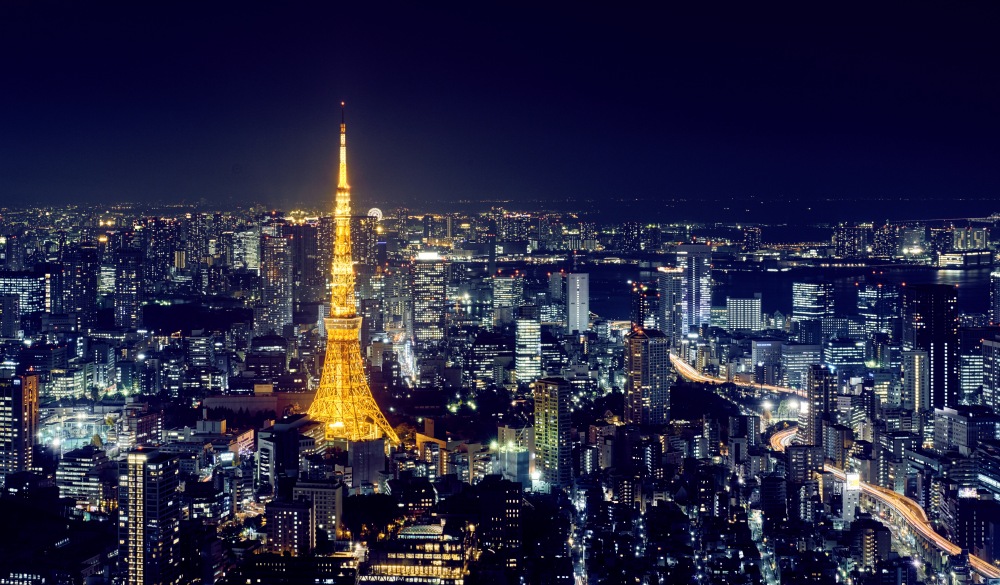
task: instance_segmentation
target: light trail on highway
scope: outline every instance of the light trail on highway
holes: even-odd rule
[[[953,556],[961,553],[961,548],[945,538],[934,530],[926,513],[920,505],[911,499],[895,492],[866,482],[861,482],[862,491],[870,497],[889,507],[907,522],[909,526],[938,548]],[[774,433],[770,439],[770,447],[778,452],[783,452],[793,439],[798,429],[795,425]],[[1000,578],[1000,569],[980,558],[970,554],[969,561],[972,568],[977,572],[987,578]],[[844,471],[831,465],[825,465],[824,470],[843,481],[847,481]]]
[[[732,381],[717,377],[703,374],[675,354],[671,353],[670,358],[675,369],[681,376],[690,381],[712,384],[720,384],[731,383],[741,387],[753,389],[759,389],[777,393],[789,393],[802,397],[806,396],[805,392],[801,390],[793,388],[773,385]]]

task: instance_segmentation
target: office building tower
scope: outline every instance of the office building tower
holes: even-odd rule
[[[630,299],[630,320],[633,327],[652,328],[656,327],[656,311],[658,304],[658,293],[653,285],[636,281],[632,283]]]
[[[326,439],[347,444],[351,456],[358,458],[360,448],[363,453],[371,452],[362,444],[366,442],[384,445],[382,438],[399,445],[400,440],[375,401],[368,382],[360,346],[360,332],[362,317],[357,314],[354,270],[351,246],[351,197],[347,176],[346,126],[342,120],[340,138],[340,162],[335,207],[336,230],[331,275],[331,296],[328,316],[323,319],[326,336],[326,353],[319,387],[308,412],[309,418],[324,423]]]
[[[757,383],[769,385],[777,385],[781,380],[782,342],[775,340],[751,340],[751,359],[754,370],[754,379]]]
[[[8,378],[0,378],[0,476],[31,470],[33,466],[33,449],[36,439],[39,420],[39,377],[35,375],[21,375]]]
[[[904,408],[918,412],[927,412],[932,410],[931,398],[929,357],[927,351],[917,350],[902,351],[902,362],[901,367],[903,379],[902,384],[901,401]]]
[[[682,267],[659,267],[657,271],[657,286],[659,297],[659,305],[657,315],[657,327],[669,340],[671,347],[677,346],[683,333],[683,282],[685,273]]]
[[[931,394],[929,407],[938,408],[957,405],[961,397],[959,374],[957,293],[953,286],[925,284],[904,286],[902,306],[902,344],[905,351],[919,350],[927,352]]]
[[[794,282],[792,286],[792,319],[802,327],[804,323],[821,323],[823,319],[834,316],[833,288],[832,283],[816,283]],[[799,339],[805,343],[819,343],[822,339]]]
[[[321,264],[322,260],[319,248],[319,220],[305,220],[283,225],[282,234],[288,238],[288,255],[291,262],[293,307],[295,311],[304,311],[307,307],[318,305],[323,302],[326,294],[325,285],[325,277]]]
[[[990,275],[990,323],[993,325],[1000,325],[1000,270],[994,270]]]
[[[378,233],[377,229],[379,218],[378,215],[352,216],[352,255],[355,263],[368,268],[373,267],[378,264]]]
[[[698,331],[701,326],[710,323],[711,317],[712,274],[712,251],[709,246],[701,245],[681,245],[677,247],[676,258],[677,266],[683,269],[681,298],[682,312],[682,335]]]
[[[524,277],[517,273],[495,275],[491,278],[493,322],[494,327],[501,327],[513,322],[517,308],[523,304],[524,298]]]
[[[983,389],[981,403],[991,408],[996,412],[1000,414],[1000,339],[983,339],[982,347]]]
[[[781,352],[781,360],[783,385],[801,390],[806,387],[807,376],[810,367],[821,364],[823,349],[821,345],[816,345],[793,343],[783,345]]]
[[[413,336],[418,346],[432,345],[444,339],[446,334],[446,315],[447,262],[438,252],[419,252],[413,260],[412,265],[413,325]]]
[[[518,384],[524,384],[531,383],[542,376],[541,333],[540,313],[537,306],[530,305],[519,307],[516,322],[515,355],[515,370]]]
[[[7,338],[12,338],[16,337],[20,328],[20,299],[18,295],[14,294],[0,294],[0,337]]]
[[[340,479],[312,479],[299,477],[292,491],[292,501],[308,501],[312,506],[312,514],[316,533],[324,533],[328,541],[332,542],[338,539],[338,535],[342,530],[343,501],[346,495],[347,487]],[[315,543],[315,536],[311,537]]]
[[[126,585],[165,585],[185,582],[180,570],[180,527],[179,460],[176,455],[152,450],[130,451],[119,463],[119,558],[126,564]]]
[[[661,426],[669,423],[670,399],[670,387],[672,383],[671,366],[669,355],[669,340],[662,332],[652,329],[635,329],[625,337],[625,419],[626,423],[648,426]]]
[[[867,257],[868,253],[868,234],[871,226],[859,225],[851,225],[842,223],[836,227],[834,233],[835,247],[835,253],[838,258],[849,259],[861,259]]]
[[[828,415],[831,411],[836,400],[837,392],[836,376],[830,369],[822,365],[810,367],[807,377],[806,389],[808,405],[804,420],[800,427],[800,434],[803,444],[821,446],[823,445],[823,422],[828,419]]]
[[[232,265],[234,269],[249,271],[257,273],[260,269],[261,234],[258,228],[238,232],[233,235],[233,256]]]
[[[756,293],[753,298],[742,298],[726,297],[727,327],[730,331],[745,331],[754,332],[763,329],[761,305],[761,297],[760,293]]]
[[[307,498],[294,501],[284,501],[276,500],[267,504],[265,509],[267,540],[267,547],[270,552],[296,557],[306,555],[315,548],[315,516],[313,512],[313,505]]]
[[[64,310],[75,314],[82,329],[86,330],[96,325],[98,292],[98,281],[100,262],[97,245],[92,244],[81,244],[68,249],[63,259],[64,297]]]
[[[589,273],[569,273],[567,277],[567,330],[568,334],[579,333],[585,333],[589,328]]]
[[[978,228],[969,227],[962,229],[955,229],[952,233],[953,240],[952,245],[952,249],[956,251],[972,251],[989,249],[989,232],[988,228]]]
[[[863,319],[865,333],[867,337],[880,333],[888,335],[890,341],[898,341],[900,333],[899,320],[899,290],[896,286],[880,284],[867,284],[858,289],[857,308],[859,316]]]
[[[571,388],[570,382],[562,378],[541,378],[533,384],[534,406],[535,466],[543,491],[567,488],[571,481],[571,467],[572,463],[570,437],[571,420],[569,407]]]
[[[0,272],[0,295],[17,295],[19,312],[22,317],[35,313],[48,311],[50,302],[44,274],[33,272]]]
[[[282,335],[285,326],[293,322],[293,274],[291,258],[291,238],[287,236],[263,234],[261,238],[261,255],[260,270],[262,282],[261,304],[255,314],[255,331],[257,335],[265,335],[271,332]]]

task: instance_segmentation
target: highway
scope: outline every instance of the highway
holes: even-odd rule
[[[806,396],[805,392],[797,389],[779,386],[764,384],[731,381],[718,377],[704,375],[689,364],[671,352],[670,356],[671,362],[681,376],[690,381],[713,384],[717,384],[732,383],[738,386],[751,389],[759,389],[777,393],[789,393],[804,397]]]
[[[904,518],[909,526],[940,549],[952,555],[960,554],[960,548],[939,534],[933,529],[925,512],[915,501],[893,491],[865,482],[861,482],[862,491],[868,496],[893,509],[900,517]],[[797,427],[793,425],[786,429],[773,434],[770,439],[771,448],[782,453],[796,435]],[[988,578],[1000,578],[1000,569],[975,556],[970,554],[970,565],[975,571]],[[825,470],[842,481],[846,479],[843,471],[831,465],[825,465]]]
[[[959,547],[936,532],[933,528],[924,510],[913,500],[895,492],[866,482],[860,482],[863,493],[884,505],[889,507],[907,522],[910,528],[921,535],[940,549],[952,555],[958,555],[962,551]],[[688,364],[671,354],[671,360],[679,374],[687,380],[698,382],[721,383],[720,379],[703,376]],[[771,448],[782,453],[792,441],[797,431],[797,426],[793,426],[773,434],[770,439]],[[1000,569],[980,558],[970,554],[969,561],[972,569],[987,578],[994,579],[1000,578]],[[842,480],[846,479],[843,470],[830,465],[825,465],[825,471]],[[787,387],[784,392],[798,392]]]

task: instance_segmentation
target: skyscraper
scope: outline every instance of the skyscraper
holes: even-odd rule
[[[516,320],[515,369],[518,384],[530,383],[542,376],[541,350],[541,330],[540,313],[537,306],[530,305],[519,308]]]
[[[903,291],[902,314],[902,341],[904,350],[919,350],[927,352],[931,395],[931,407],[938,408],[958,405],[961,395],[959,374],[957,293],[954,287],[946,285],[925,284],[905,286]]]
[[[38,375],[22,375],[9,378],[0,378],[0,476],[32,469],[33,464],[33,451],[39,419],[38,400]]]
[[[292,323],[293,313],[293,274],[291,256],[291,238],[287,236],[263,234],[261,238],[261,255],[260,268],[263,287],[257,322],[255,327],[257,335],[264,335],[271,331],[281,335],[286,324]]]
[[[651,329],[635,329],[625,337],[625,372],[626,376],[625,393],[625,422],[633,424],[656,426],[663,425],[669,422],[670,400],[670,388],[672,381],[669,353],[669,340],[662,332]]]
[[[115,251],[115,282],[114,297],[115,325],[120,328],[133,329],[139,326],[141,319],[141,307],[143,298],[142,273],[142,263],[144,254],[142,250],[133,248],[121,248]]]
[[[119,463],[119,557],[126,565],[126,585],[164,585],[184,582],[180,569],[179,538],[180,522],[180,496],[177,491],[179,479],[179,461],[175,455],[151,450],[130,451]]]
[[[589,273],[569,273],[567,277],[567,330],[568,334],[579,333],[585,333],[589,328]]]
[[[358,315],[355,303],[355,284],[350,232],[351,212],[350,188],[347,181],[346,140],[346,126],[342,119],[340,139],[340,161],[335,213],[336,231],[331,277],[331,299],[329,316],[324,319],[327,343],[325,359],[319,387],[308,412],[310,417],[325,424],[327,439],[351,442],[379,441],[383,437],[397,445],[400,440],[374,400],[366,376],[360,346],[360,332],[362,317]]]
[[[834,316],[833,289],[832,283],[827,282],[817,283],[795,282],[792,285],[792,318],[799,328],[799,341],[808,344],[818,344],[823,342],[822,329],[822,323],[823,319]]]
[[[927,351],[917,350],[902,351],[902,371],[903,379],[901,400],[904,407],[919,412],[926,412],[932,410],[930,398],[929,359]]]
[[[1000,325],[1000,270],[994,270],[990,275],[990,323],[993,325]]]
[[[447,265],[444,258],[438,252],[419,252],[412,262],[413,325],[414,339],[418,346],[424,346],[434,344],[444,339],[446,334],[445,325],[447,274]]]
[[[712,270],[712,250],[708,245],[691,245],[677,246],[677,266],[683,269],[681,301],[683,319],[681,333],[685,335],[692,331],[696,331],[704,324],[710,323],[711,319]]]
[[[823,423],[836,400],[837,392],[836,376],[828,367],[821,365],[811,366],[808,371],[806,385],[808,406],[804,423],[800,427],[800,434],[803,444],[823,446]]]
[[[753,332],[763,329],[762,321],[761,302],[761,295],[758,293],[751,298],[742,298],[726,297],[727,323],[727,328],[731,331],[748,331]]]
[[[671,347],[676,346],[680,339],[683,329],[683,287],[684,269],[679,267],[659,267],[657,271],[657,287],[659,295],[659,301],[657,327],[668,339]]]
[[[569,406],[571,387],[568,381],[562,378],[541,378],[534,383],[534,424],[536,459],[535,466],[540,480],[547,489],[561,489],[567,487],[571,481],[570,411]]]

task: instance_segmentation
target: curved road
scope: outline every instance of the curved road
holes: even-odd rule
[[[861,482],[862,491],[870,497],[889,507],[905,520],[910,527],[940,549],[952,555],[961,554],[961,548],[934,531],[924,510],[913,500],[895,492],[866,482]],[[671,353],[671,360],[679,374],[686,379],[697,382],[722,383],[723,380],[702,375],[688,364]],[[793,439],[797,431],[797,426],[793,425],[772,435],[770,439],[771,448],[782,453]],[[1000,578],[1000,569],[980,558],[969,554],[970,567],[987,578],[995,579]],[[845,481],[845,473],[839,468],[825,464],[825,471]],[[785,388],[779,391],[799,393],[796,389]]]
[[[792,388],[765,384],[752,383],[731,381],[718,377],[704,375],[689,364],[671,352],[670,357],[671,363],[681,376],[688,380],[701,383],[718,384],[731,383],[744,388],[768,390],[768,391],[778,393],[789,393],[803,397],[807,396],[804,391]]]

